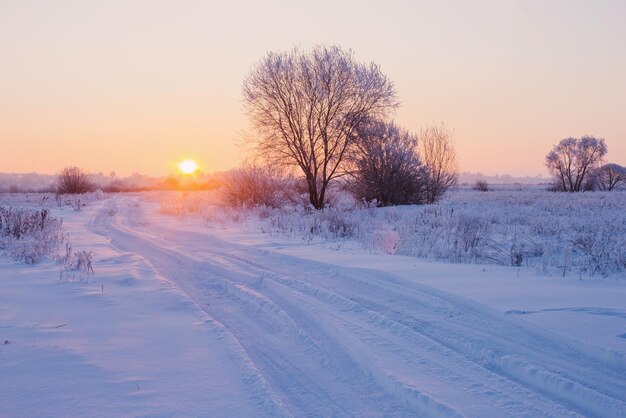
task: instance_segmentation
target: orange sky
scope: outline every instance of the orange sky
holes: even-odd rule
[[[235,2],[184,1],[1,1],[0,7],[0,172],[56,172],[66,165],[78,165],[90,171],[163,175],[173,172],[179,159],[195,158],[205,171],[225,170],[237,164],[246,154],[235,144],[247,126],[241,103],[241,82],[251,66],[267,51],[334,43],[354,50],[360,60],[377,62],[396,85],[402,105],[396,115],[397,122],[415,131],[425,124],[443,122],[454,130],[461,170],[491,174],[536,175],[544,172],[543,157],[562,137],[589,134],[605,137],[609,148],[608,159],[626,165],[626,24],[626,1],[577,1],[394,1],[390,2],[346,0]]]

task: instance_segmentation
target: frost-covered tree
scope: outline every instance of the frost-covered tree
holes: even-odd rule
[[[62,194],[84,194],[92,191],[96,188],[91,181],[88,174],[78,167],[65,167],[58,176],[57,181],[57,193]]]
[[[554,185],[555,189],[560,191],[577,192],[583,191],[585,186],[585,181],[601,163],[604,156],[607,152],[607,147],[604,139],[591,136],[584,136],[580,138],[567,138],[560,141],[546,157],[546,165],[554,179]]]
[[[626,187],[626,168],[617,164],[610,163],[604,165],[597,169],[594,175],[594,182],[598,189],[605,191],[610,191],[620,189]]]
[[[270,52],[256,64],[243,82],[243,99],[248,115],[258,134],[253,142],[258,156],[270,163],[299,168],[306,180],[311,205],[318,209],[323,208],[329,183],[344,173],[346,157],[354,148],[353,138],[356,129],[367,119],[381,119],[397,106],[396,92],[392,82],[382,73],[376,64],[358,62],[351,51],[345,51],[337,46],[317,46],[307,53],[295,48],[288,52]]]
[[[429,204],[435,203],[440,200],[449,189],[457,183],[457,171],[456,154],[452,140],[452,133],[442,124],[440,125],[434,125],[424,128],[419,135],[419,155],[426,170],[425,195],[425,202]]]
[[[356,130],[356,149],[351,159],[353,163],[352,181],[352,191],[357,199],[369,202],[376,201],[379,206],[424,203],[425,170],[420,161],[417,149],[418,137],[390,122],[373,121],[362,125]]]

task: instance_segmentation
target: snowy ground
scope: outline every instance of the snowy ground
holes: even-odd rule
[[[15,265],[6,259],[0,262],[0,416],[325,416],[626,416],[626,280],[539,277],[532,269],[427,262],[408,257],[379,255],[347,246],[340,251],[278,237],[247,232],[242,228],[204,228],[199,220],[183,220],[158,214],[158,205],[131,194],[92,203],[78,213],[66,208],[54,211],[63,218],[75,248],[96,250],[94,277],[59,280],[59,267],[51,261],[34,266]]]

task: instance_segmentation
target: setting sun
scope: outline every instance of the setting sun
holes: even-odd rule
[[[179,170],[184,174],[192,174],[199,168],[198,164],[194,161],[190,159],[188,159],[179,163],[178,166]]]

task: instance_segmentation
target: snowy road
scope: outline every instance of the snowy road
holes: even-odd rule
[[[623,358],[585,348],[516,319],[463,299],[377,271],[342,268],[232,244],[211,237],[206,234],[168,229],[142,218],[139,203],[125,198],[112,202],[93,219],[91,229],[109,238],[113,247],[145,258],[159,275],[171,281],[228,336],[223,340],[238,348],[238,356],[233,357],[247,382],[246,395],[255,401],[260,414],[339,416],[570,416],[623,416],[626,412],[626,371]]]
[[[38,294],[33,283],[20,280],[0,293],[0,326],[5,323],[12,343],[0,351],[0,402],[10,416],[59,416],[77,414],[83,416],[444,416],[505,417],[573,416],[626,417],[626,366],[623,355],[566,339],[515,316],[505,314],[475,302],[380,270],[344,267],[282,254],[218,239],[207,230],[188,230],[166,221],[137,196],[118,196],[97,204],[76,216],[68,225],[86,243],[99,246],[96,270],[106,290],[76,295],[76,288],[39,281],[45,290]],[[48,317],[45,327],[32,328],[33,318]],[[51,359],[63,371],[59,372],[48,364]],[[41,301],[50,298],[50,312]],[[49,381],[32,383],[50,375]]]

